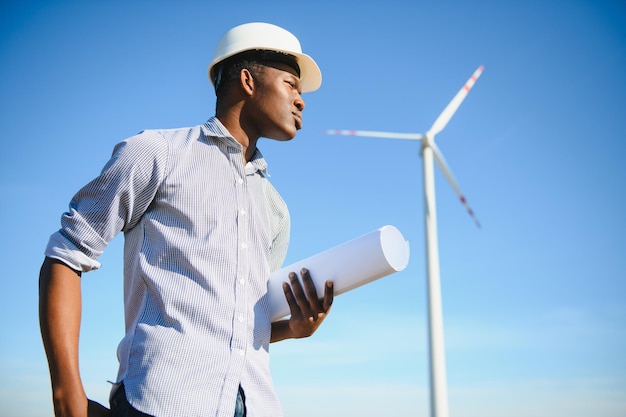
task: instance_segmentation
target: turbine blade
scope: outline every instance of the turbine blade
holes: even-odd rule
[[[441,152],[434,142],[430,144],[432,149],[435,160],[456,193],[462,203],[479,228],[481,227],[481,225],[463,194],[446,161]]]
[[[429,132],[434,136],[443,130],[449,121],[465,98],[472,87],[483,72],[484,67],[481,65],[458,92],[434,122]]]
[[[331,135],[358,136],[372,137],[392,139],[409,140],[421,140],[423,136],[422,134],[408,133],[401,133],[385,132],[373,131],[351,130],[326,130],[325,133]]]

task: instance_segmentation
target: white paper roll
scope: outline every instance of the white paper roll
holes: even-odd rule
[[[347,242],[285,267],[271,274],[269,280],[268,287],[271,315],[271,320],[275,321],[291,313],[282,288],[282,282],[288,282],[288,274],[293,271],[300,275],[300,270],[304,267],[309,270],[319,296],[323,295],[325,281],[330,280],[334,281],[334,291],[336,296],[395,272],[401,271],[407,266],[409,258],[409,245],[397,228],[389,224],[378,229]]]

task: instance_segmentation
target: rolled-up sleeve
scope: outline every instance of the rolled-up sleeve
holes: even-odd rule
[[[128,231],[134,227],[148,208],[157,192],[166,172],[168,159],[168,144],[158,131],[146,131],[125,140],[116,146],[110,159],[98,176],[79,191],[71,200],[68,211],[61,216],[61,229],[51,236],[45,251],[45,256],[60,260],[76,270],[86,272],[100,267],[98,259],[110,241],[121,231]]]

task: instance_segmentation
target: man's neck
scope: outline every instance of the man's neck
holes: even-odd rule
[[[248,134],[241,124],[240,119],[230,114],[218,114],[216,116],[234,138],[242,147],[244,162],[250,161],[256,150],[256,144],[258,140],[258,137],[253,137]]]

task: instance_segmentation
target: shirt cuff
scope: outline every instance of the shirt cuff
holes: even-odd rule
[[[62,261],[70,267],[81,272],[86,272],[100,268],[101,264],[97,261],[90,258],[82,252],[58,231],[51,236],[45,251],[45,256]]]

